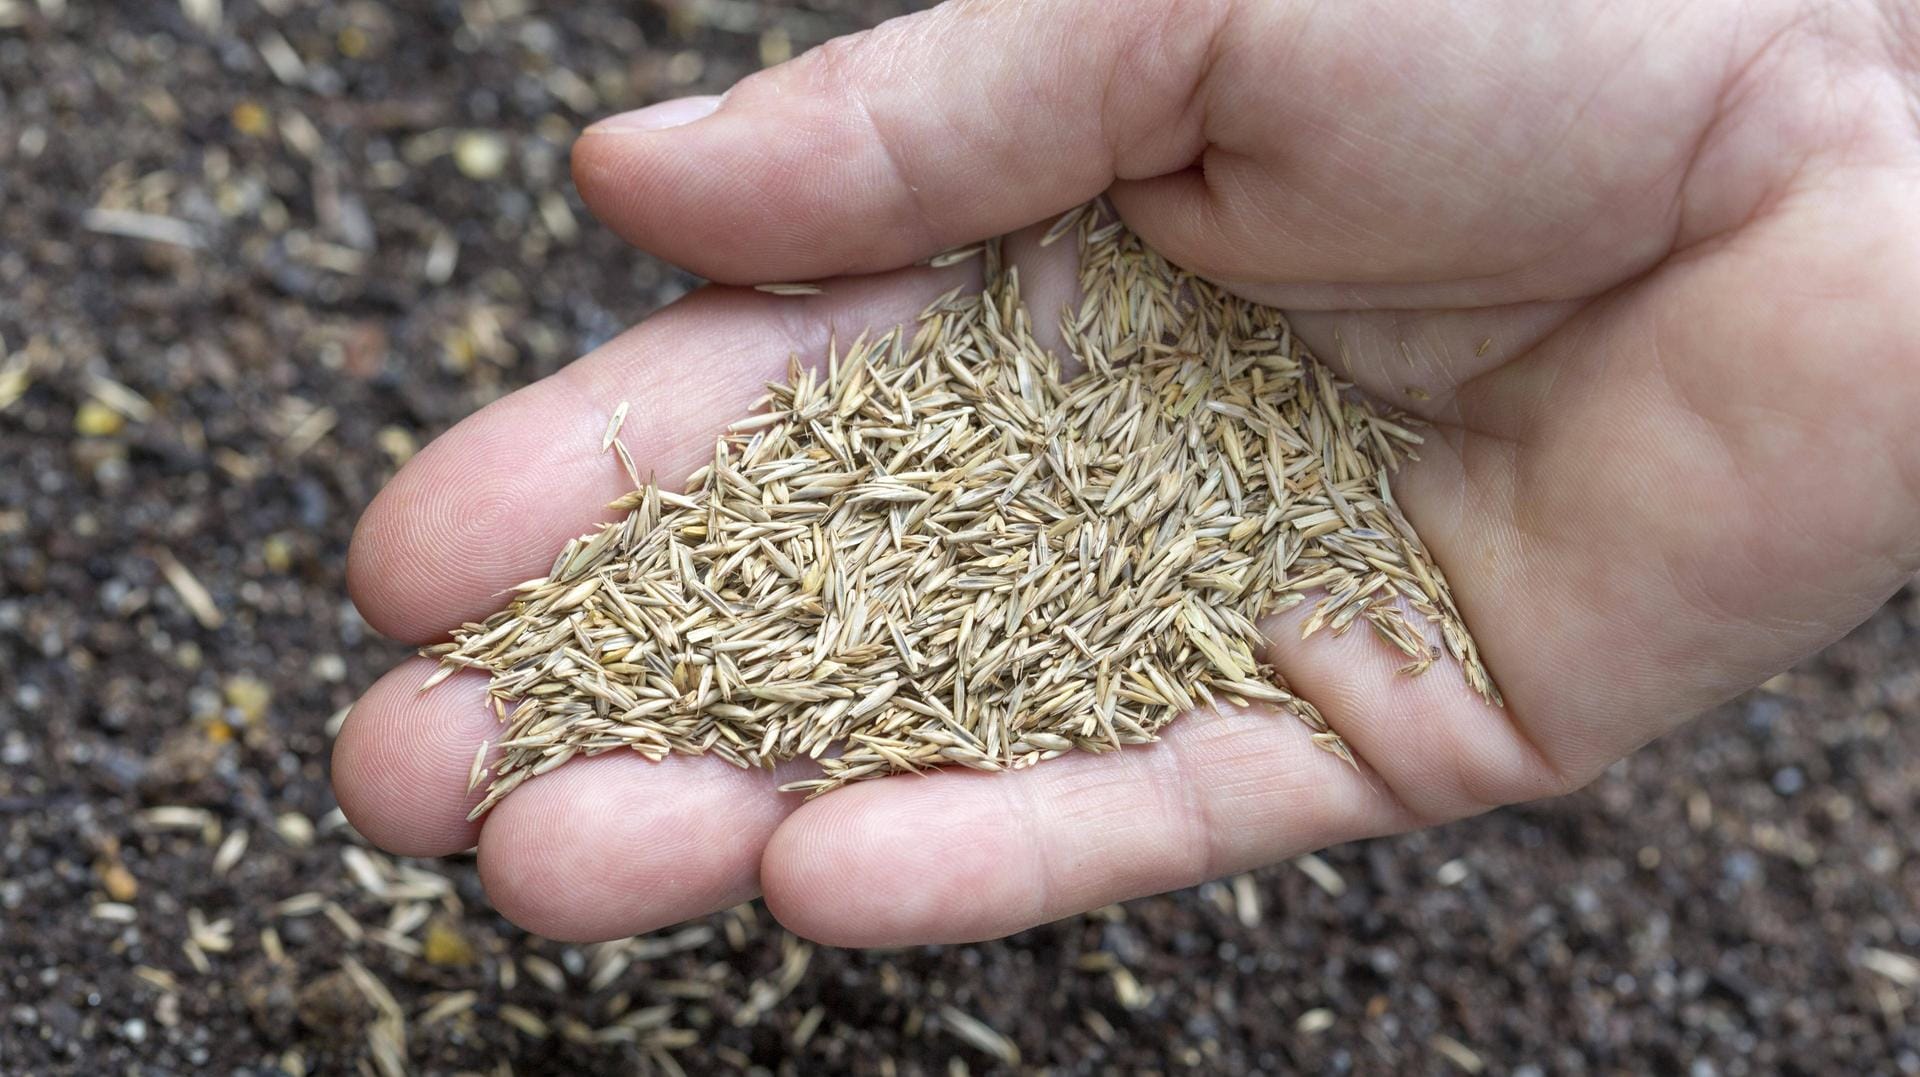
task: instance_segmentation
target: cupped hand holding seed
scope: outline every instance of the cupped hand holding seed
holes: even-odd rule
[[[1362,773],[1311,747],[1304,727],[1259,713],[1193,713],[1153,745],[995,776],[955,770],[858,784],[808,803],[774,789],[794,775],[740,771],[715,759],[614,754],[566,763],[470,824],[469,764],[498,727],[477,674],[416,694],[432,664],[412,659],[371,689],[340,734],[334,775],[343,807],[368,837],[402,854],[443,855],[477,844],[488,893],[513,920],[554,938],[599,939],[655,928],[762,893],[788,927],[827,943],[872,945],[982,938],[1352,838],[1432,824],[1577,787],[1628,751],[1833,640],[1920,569],[1920,243],[1920,28],[1900,4],[1726,3],[1441,7],[1086,1],[1044,5],[955,3],[826,46],[709,99],[679,101],[597,125],[575,147],[575,177],[597,215],[640,246],[728,285],[822,279],[824,294],[794,298],[717,285],[693,294],[555,376],[485,409],[418,455],[366,513],[349,564],[356,601],[375,628],[423,644],[492,611],[502,590],[546,570],[554,549],[599,521],[627,481],[599,450],[610,412],[632,400],[621,436],[644,472],[687,474],[793,354],[819,355],[829,336],[900,325],[978,267],[913,268],[935,252],[1021,228],[1105,192],[1128,223],[1165,255],[1252,298],[1284,307],[1316,351],[1370,393],[1433,422],[1422,457],[1394,480],[1399,499],[1445,572],[1508,702],[1491,709],[1454,676],[1396,677],[1401,660],[1358,635],[1300,642],[1295,622],[1275,623],[1272,661],[1367,761]],[[1008,243],[1036,312],[1071,299],[1074,267],[1028,232]]]

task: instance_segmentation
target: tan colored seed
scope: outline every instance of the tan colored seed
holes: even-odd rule
[[[603,453],[609,451],[618,437],[624,423],[629,407],[629,402],[623,400],[616,407],[610,419],[603,437],[601,449]]]
[[[547,575],[514,588],[508,608],[423,652],[441,663],[423,690],[462,669],[484,670],[502,730],[469,769],[479,817],[524,782],[580,756],[629,749],[655,761],[678,751],[763,769],[805,755],[820,772],[785,787],[817,796],[850,781],[953,765],[993,772],[1024,768],[1076,749],[1097,751],[1150,742],[1182,711],[1228,703],[1293,715],[1319,748],[1358,768],[1351,746],[1264,662],[1263,618],[1308,603],[1301,635],[1343,634],[1359,624],[1418,676],[1446,655],[1490,703],[1500,700],[1441,572],[1397,505],[1390,477],[1422,444],[1416,421],[1369,406],[1303,347],[1281,313],[1240,299],[1164,261],[1096,203],[1062,216],[1042,242],[1078,240],[1081,301],[1061,317],[1059,349],[1044,348],[998,240],[936,256],[935,265],[979,257],[986,285],[941,296],[913,327],[833,344],[818,367],[793,359],[750,416],[729,425],[679,495],[647,481],[618,436],[628,407],[617,406],[603,438],[634,488],[613,504],[625,516],[559,550]],[[1315,858],[1299,864],[1332,893],[1339,877]],[[774,284],[760,290],[781,295],[817,294],[815,284]],[[1243,918],[1259,916],[1251,885],[1235,891]],[[735,1016],[754,1019],[765,1007],[752,998]]]

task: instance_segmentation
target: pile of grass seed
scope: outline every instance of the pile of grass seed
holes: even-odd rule
[[[1313,600],[1303,631],[1343,632],[1362,620],[1418,674],[1448,650],[1480,695],[1499,701],[1443,578],[1393,499],[1388,477],[1421,440],[1406,423],[1361,403],[1298,343],[1280,312],[1237,298],[1169,264],[1094,207],[1083,207],[1048,233],[1080,244],[1082,303],[1063,320],[1069,375],[1040,343],[997,242],[982,246],[985,287],[937,300],[914,328],[852,343],[817,371],[795,363],[752,416],[734,425],[679,495],[641,481],[609,428],[636,489],[615,504],[626,516],[561,550],[548,576],[520,585],[510,607],[425,652],[453,669],[485,669],[504,731],[491,769],[482,745],[472,781],[492,780],[477,817],[523,782],[580,755],[627,748],[657,761],[672,752],[714,754],[740,766],[767,767],[799,755],[818,759],[820,775],[785,787],[818,794],[848,781],[955,764],[988,771],[1024,767],[1076,749],[1096,751],[1149,741],[1179,713],[1218,701],[1273,706],[1305,722],[1318,746],[1352,761],[1339,735],[1262,662],[1261,618]]]

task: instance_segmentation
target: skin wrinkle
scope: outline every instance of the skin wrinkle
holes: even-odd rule
[[[1209,96],[1227,30],[1239,19],[1238,0],[1170,0],[1159,8],[1157,25],[1121,35],[1126,45],[1107,62],[1094,116],[1100,126],[1099,139],[1108,152],[1104,171],[1123,181],[1174,174],[1201,161],[1214,146],[1209,133],[1209,118],[1215,114]],[[1117,132],[1141,127],[1136,116],[1117,123],[1115,117],[1131,110],[1121,110],[1118,90],[1124,73],[1129,89],[1137,93],[1140,85],[1132,77],[1140,67],[1161,74],[1171,49],[1167,42],[1189,40],[1196,26],[1205,26],[1197,62],[1184,63],[1173,61],[1175,71],[1187,70],[1182,89],[1167,96],[1180,104],[1169,110],[1173,129],[1193,132],[1182,141],[1193,148],[1178,154],[1187,164],[1157,172],[1151,164],[1137,169],[1133,163],[1148,155],[1138,144],[1130,145]],[[1141,140],[1163,137],[1163,130],[1146,129],[1140,132]],[[1152,56],[1140,55],[1150,49]]]
[[[1477,435],[1480,445],[1491,441],[1494,449],[1506,458],[1503,467],[1468,467],[1465,459],[1475,441],[1476,431],[1456,426],[1458,442],[1455,448],[1456,472],[1463,489],[1453,502],[1460,505],[1503,504],[1514,523],[1512,536],[1522,544],[1530,535],[1554,546],[1562,545],[1543,530],[1527,526],[1531,515],[1522,509],[1533,500],[1517,497],[1522,441],[1483,434]],[[1549,752],[1523,713],[1527,710],[1519,700],[1510,697],[1500,714],[1508,731],[1536,762],[1551,791],[1545,795],[1560,795],[1578,789],[1586,781]],[[1453,560],[1440,541],[1428,539],[1429,552],[1437,567],[1451,579],[1465,578],[1448,571]],[[1475,589],[1467,588],[1456,593],[1456,600],[1471,624],[1486,611],[1476,611]],[[1501,667],[1496,642],[1482,639],[1483,659],[1498,681]],[[1402,506],[1420,535],[1431,534],[1414,505]],[[1410,802],[1382,774],[1382,780],[1401,808],[1412,814]],[[1510,488],[1503,492],[1488,488],[1485,476],[1506,476]]]
[[[657,927],[705,909],[701,895],[718,894],[721,906],[750,898],[758,890],[757,855],[730,871],[689,872],[677,865],[717,863],[716,829],[771,835],[779,820],[761,818],[770,807],[777,811],[783,803],[771,795],[772,774],[736,771],[713,759],[684,758],[657,764],[617,753],[567,764],[554,774],[568,776],[559,783],[527,786],[531,801],[482,832],[481,872],[490,894],[506,893],[506,904],[542,933],[577,940],[632,933],[600,924],[612,914],[620,925],[633,922],[619,911],[627,907],[654,909],[645,926]],[[735,795],[742,785],[767,796],[740,818],[715,827],[717,804],[749,800]],[[598,900],[561,900],[555,882],[590,890]],[[650,781],[634,781],[618,772],[659,766],[668,770],[646,772]],[[681,798],[659,796],[662,788],[684,790]],[[555,840],[555,834],[572,835],[575,841]],[[607,779],[588,783],[589,775]]]
[[[1685,600],[1680,606],[1692,612],[1689,619],[1696,625],[1718,630],[1751,623],[1755,613],[1736,611],[1721,598],[1702,576],[1691,551],[1676,551],[1664,546],[1655,546],[1667,589]],[[1649,334],[1647,360],[1654,377],[1666,388],[1665,396],[1680,412],[1693,418],[1695,423],[1680,424],[1714,439],[1721,464],[1719,472],[1740,475],[1735,453],[1718,423],[1701,411],[1674,377],[1657,331]],[[1697,629],[1688,635],[1697,638],[1704,634]]]
[[[1891,68],[1903,94],[1913,137],[1920,143],[1920,12],[1904,0],[1883,0],[1877,7],[1883,21],[1883,30],[1880,36]]]
[[[1544,302],[1570,302],[1594,299],[1638,283],[1639,277],[1633,276],[1595,291],[1591,289],[1533,289],[1519,299],[1479,298],[1474,294],[1489,286],[1507,285],[1515,275],[1529,271],[1542,259],[1531,259],[1519,269],[1468,277],[1438,269],[1425,274],[1395,273],[1395,281],[1388,286],[1375,281],[1318,282],[1316,288],[1325,291],[1348,290],[1357,295],[1382,294],[1397,297],[1383,300],[1377,305],[1358,305],[1345,309],[1362,312],[1404,309],[1440,309],[1455,310],[1492,309]],[[1255,293],[1263,286],[1307,283],[1305,278],[1290,276],[1284,280],[1252,281],[1228,277],[1223,282],[1243,293]],[[1307,309],[1318,313],[1337,308],[1329,304],[1276,300],[1274,304],[1290,309]],[[1447,297],[1422,303],[1409,302],[1400,297],[1409,291],[1425,295],[1443,295]],[[1656,257],[1651,264],[1635,272],[1643,275],[1660,267],[1661,259]],[[1566,240],[1557,250],[1563,257],[1574,244]],[[1274,223],[1269,230],[1284,230],[1284,225]],[[1195,270],[1220,280],[1196,265]],[[1257,301],[1266,301],[1255,294]]]
[[[1543,300],[1493,306],[1443,309],[1403,308],[1310,312],[1308,319],[1293,318],[1295,331],[1347,378],[1380,399],[1393,400],[1397,407],[1440,427],[1469,425],[1459,408],[1458,397],[1482,375],[1510,367],[1546,343],[1567,321],[1580,313],[1579,307],[1537,321],[1527,317],[1555,304]],[[1394,319],[1389,326],[1366,325],[1380,339],[1358,343],[1348,334],[1337,343],[1331,338],[1341,324],[1349,327],[1373,315]],[[1454,331],[1445,319],[1486,313],[1502,320],[1497,324],[1482,321],[1472,334]],[[1485,338],[1494,340],[1487,354],[1447,358],[1448,348],[1439,338],[1451,335],[1461,338],[1460,350],[1471,354]],[[1418,365],[1401,374],[1404,361],[1396,343],[1408,337],[1404,329],[1420,340],[1411,342]],[[1431,395],[1425,400],[1407,399],[1402,387],[1420,382]],[[1500,330],[1522,320],[1529,331],[1515,339]],[[1354,361],[1355,344],[1373,345],[1359,362]],[[1501,436],[1491,431],[1480,431],[1490,437]],[[1472,363],[1471,371],[1458,369]]]
[[[1228,828],[1221,826],[1212,809],[1213,787],[1193,779],[1201,772],[1189,751],[1188,738],[1169,738],[1164,739],[1165,754],[1171,759],[1163,768],[1171,771],[1168,784],[1179,791],[1186,831],[1180,847],[1190,858],[1185,876],[1196,881],[1213,877],[1222,858],[1219,843]],[[1207,737],[1218,737],[1214,719],[1204,727]],[[1187,714],[1180,720],[1190,723],[1196,721],[1197,715]]]
[[[1628,64],[1637,59],[1656,36],[1671,29],[1671,23],[1677,22],[1685,9],[1682,3],[1669,8],[1664,19],[1657,25],[1652,18],[1640,24],[1639,32],[1622,49],[1622,55],[1601,66],[1600,76],[1588,93],[1577,102],[1556,133],[1536,154],[1521,181],[1523,187],[1533,186],[1541,170],[1551,161],[1558,159],[1618,77],[1627,71]],[[1606,16],[1597,8],[1592,19],[1596,23]]]
[[[1354,677],[1345,674],[1340,682],[1315,685],[1312,680],[1302,677],[1296,686],[1304,698],[1315,701],[1329,727],[1349,740],[1370,776],[1378,780],[1377,794],[1385,797],[1396,816],[1412,820],[1414,827],[1438,826],[1509,802],[1505,797],[1483,804],[1477,791],[1486,783],[1464,779],[1463,760],[1442,761],[1413,754],[1397,738],[1368,748],[1357,742],[1347,713],[1364,705],[1358,698],[1362,693]],[[1436,766],[1454,773],[1454,787],[1464,798],[1449,797],[1432,778]],[[1376,729],[1359,739],[1373,740],[1386,731]],[[1417,764],[1410,775],[1405,773],[1408,763]],[[1464,809],[1449,801],[1465,799]],[[1287,667],[1276,661],[1285,676]],[[1369,791],[1377,788],[1368,782]],[[1398,676],[1386,670],[1386,676]]]
[[[907,794],[907,806],[896,812],[857,811],[841,817],[828,831],[854,837],[861,861],[852,871],[855,894],[850,903],[857,907],[870,904],[869,885],[860,877],[877,863],[873,843],[875,818],[885,821],[879,836],[897,840],[903,817],[940,816],[943,835],[951,834],[956,824],[966,824],[959,869],[923,841],[915,847],[928,854],[916,875],[922,893],[913,899],[921,921],[940,924],[938,941],[962,943],[1004,932],[1001,920],[1028,926],[1051,918],[1058,891],[1047,865],[1058,865],[1061,856],[1054,832],[1043,830],[1024,797],[1036,791],[1018,783],[969,773],[924,775],[919,780],[931,785]],[[966,860],[992,861],[996,849],[1019,851],[1026,869],[1016,873],[1027,885],[1009,887],[978,877]],[[793,866],[794,854],[783,854],[780,873],[800,872],[802,889],[819,889],[819,882],[807,883],[807,874],[821,871],[817,855],[802,856]],[[980,887],[992,888],[995,897],[1016,901],[1018,908],[995,907],[981,912]],[[967,790],[977,794],[988,792],[999,810],[986,810],[986,805],[965,803]],[[836,890],[849,885],[838,866],[828,864]],[[896,916],[901,910],[890,907],[883,912],[861,909],[862,918]],[[841,806],[829,803],[810,810],[833,818]],[[950,879],[969,885],[963,896],[942,884]],[[813,843],[820,839],[818,823],[805,828]],[[1010,841],[995,832],[1003,826],[1019,834]],[[803,810],[797,817],[804,823],[816,817]],[[796,888],[790,881],[777,890],[781,894]],[[894,942],[899,937],[890,932],[884,942]],[[1042,781],[1041,800],[1049,782]],[[849,843],[839,842],[843,854]]]
[[[1729,66],[1717,83],[1720,87],[1710,119],[1686,157],[1676,199],[1678,210],[1668,242],[1669,257],[1709,247],[1724,237],[1736,234],[1769,214],[1807,165],[1805,156],[1786,163],[1788,169],[1767,191],[1763,190],[1745,212],[1736,212],[1719,228],[1688,226],[1694,188],[1702,162],[1715,147],[1728,122],[1743,115],[1743,105],[1760,94],[1760,81],[1752,77],[1777,48],[1783,46],[1808,17],[1806,8],[1799,15],[1771,31],[1743,60],[1729,60]],[[1724,210],[1713,215],[1725,216]]]
[[[1195,747],[1177,734],[1167,738],[1179,747],[1187,777],[1210,835],[1224,835],[1234,828],[1220,821],[1238,817],[1235,801],[1222,796],[1242,797],[1231,778],[1236,766],[1225,767],[1230,778],[1212,779],[1212,770],[1222,762],[1224,753],[1219,750],[1219,741],[1234,741],[1246,733],[1223,731],[1214,723],[1203,746]],[[1278,793],[1305,797],[1324,791],[1334,781],[1354,781],[1362,796],[1382,802],[1399,830],[1419,819],[1395,788],[1363,759],[1357,771],[1342,765],[1330,783],[1305,783]],[[1282,716],[1249,710],[1235,710],[1235,715],[1273,724],[1265,733],[1277,733],[1307,750],[1299,753],[1318,762],[1319,750],[1311,746],[1306,729]],[[1227,856],[1218,836],[1204,840],[1206,861],[1192,879],[1211,879],[1249,866],[1243,856]],[[1258,787],[1258,793],[1277,793],[1272,787]],[[1262,744],[1255,753],[1268,754]],[[1182,721],[1192,723],[1192,715]]]
[[[1534,264],[1552,260],[1579,239],[1581,234],[1572,234],[1542,254],[1506,269],[1470,276],[1448,275],[1425,278],[1415,275],[1415,279],[1430,282],[1487,282],[1499,284],[1513,278],[1523,280],[1534,271]],[[1383,136],[1368,136],[1384,153],[1379,156],[1391,160],[1395,152],[1417,152],[1436,168],[1437,175],[1447,175],[1459,170],[1459,162],[1447,156],[1445,151],[1414,144],[1403,146]],[[1558,223],[1561,213],[1544,209],[1534,209],[1525,203],[1516,206],[1501,203],[1485,207],[1482,213],[1488,222],[1500,225],[1518,213],[1532,213],[1538,223]],[[1480,238],[1474,240],[1461,253],[1461,258],[1474,264],[1473,253],[1479,249],[1471,244],[1483,244],[1499,251],[1504,241],[1491,238],[1485,232],[1492,232],[1492,228],[1466,228],[1471,232],[1480,232]],[[1354,134],[1344,127],[1328,127],[1322,122],[1314,126],[1326,137],[1354,144]],[[1535,173],[1547,166],[1549,154],[1537,154],[1528,159],[1528,173]],[[1372,205],[1376,215],[1389,219],[1395,217],[1389,205]],[[1582,111],[1598,96],[1604,84],[1599,84],[1581,107]],[[1371,159],[1374,154],[1367,154],[1367,147],[1356,145],[1358,159]],[[1483,174],[1475,178],[1475,186],[1484,186],[1494,178]],[[1386,240],[1387,236],[1373,232],[1362,232],[1370,240]],[[1578,296],[1528,296],[1528,298],[1578,298]],[[1416,166],[1408,171],[1424,171]],[[1472,136],[1468,132],[1462,131],[1463,136]],[[1413,165],[1424,162],[1417,159]],[[1355,217],[1366,217],[1357,213]]]
[[[1556,796],[1575,791],[1584,785],[1586,779],[1573,772],[1548,750],[1528,719],[1531,711],[1516,699],[1508,698],[1505,707],[1494,710],[1504,727],[1535,764],[1538,775],[1547,779],[1547,796]],[[1497,679],[1501,668],[1496,645],[1483,640],[1482,660]],[[1462,593],[1455,596],[1464,616],[1475,616],[1471,608],[1475,604],[1470,593]],[[1487,807],[1496,807],[1522,799],[1509,795],[1478,798],[1493,801]],[[1429,552],[1443,573],[1447,570],[1440,553],[1430,547]],[[1462,471],[1463,483],[1472,484],[1471,473]],[[1396,800],[1404,809],[1408,801],[1396,794]]]
[[[1756,528],[1752,533],[1754,542],[1763,534],[1785,534],[1798,540],[1803,549],[1831,549],[1833,541],[1815,532],[1817,521],[1774,496],[1765,485],[1756,483],[1750,469],[1740,466],[1741,459],[1754,459],[1757,453],[1732,441],[1736,431],[1748,434],[1763,427],[1777,432],[1790,425],[1799,444],[1816,440],[1827,427],[1819,418],[1807,418],[1784,406],[1769,407],[1766,400],[1741,401],[1733,406],[1747,414],[1740,420],[1718,421],[1705,414],[1692,393],[1680,390],[1684,406],[1714,428],[1727,457],[1727,469],[1746,492],[1747,500],[1763,507],[1763,514],[1770,524],[1764,529]],[[1810,619],[1775,614],[1765,618],[1785,629],[1805,629],[1817,623]],[[1841,559],[1885,557],[1883,550],[1845,549]],[[1762,559],[1750,559],[1756,575],[1773,575]],[[1772,416],[1772,420],[1758,419],[1754,416]],[[1849,536],[1841,536],[1839,541],[1844,544]],[[1829,591],[1834,598],[1843,592]]]
[[[1590,231],[1581,231],[1567,236],[1545,250],[1512,267],[1498,271],[1466,276],[1451,272],[1437,271],[1427,274],[1401,275],[1399,281],[1454,285],[1456,290],[1472,290],[1482,286],[1507,284],[1540,274],[1540,268],[1565,259],[1569,252],[1580,248],[1582,238]],[[1646,256],[1627,259],[1623,273],[1630,278],[1658,264],[1664,253],[1673,247],[1671,242],[1664,248],[1658,244],[1649,245]],[[1579,299],[1595,294],[1590,286],[1532,291],[1526,298],[1540,300]],[[1676,184],[1671,202],[1676,223],[1672,237],[1678,237],[1683,231],[1679,223],[1683,201],[1678,192],[1685,189],[1683,184]],[[1356,133],[1346,128],[1329,129],[1320,123],[1321,132],[1328,138],[1351,143]],[[1439,152],[1383,142],[1381,135],[1368,135],[1384,149],[1402,153],[1412,150],[1434,154]],[[1696,143],[1695,156],[1707,142],[1720,114],[1718,109]],[[1576,113],[1580,116],[1604,90],[1604,83],[1596,87]],[[1378,239],[1382,237],[1362,231],[1352,234],[1361,239]],[[1629,191],[1613,195],[1613,202],[1629,197]],[[1688,176],[1692,174],[1693,166],[1690,162],[1681,171]],[[1598,212],[1588,228],[1599,227]],[[1346,287],[1368,287],[1367,283],[1356,282]],[[1658,183],[1660,176],[1654,176],[1647,183]],[[1545,155],[1536,155],[1532,160],[1539,162]],[[1322,224],[1329,215],[1321,214]],[[1569,124],[1569,131],[1578,124]],[[1243,197],[1239,203],[1248,204]]]
[[[1316,118],[1308,119],[1309,130],[1321,140],[1319,151],[1322,163],[1336,163],[1350,173],[1352,182],[1340,184],[1339,195],[1357,201],[1360,212],[1334,211],[1317,204],[1311,191],[1297,189],[1285,190],[1286,198],[1299,200],[1314,212],[1306,215],[1321,224],[1336,221],[1349,237],[1373,243],[1387,242],[1393,238],[1369,223],[1375,219],[1398,221],[1395,207],[1384,202],[1385,195],[1369,195],[1361,181],[1379,174],[1383,161],[1392,160],[1394,154],[1418,154],[1434,166],[1443,168],[1451,165],[1438,150],[1415,143],[1402,144],[1384,134]],[[1266,202],[1262,192],[1244,189],[1236,203],[1245,206],[1261,206]],[[1250,231],[1238,237],[1238,243],[1254,242],[1255,233]],[[1405,171],[1423,171],[1416,167]],[[1337,152],[1344,147],[1349,153]]]
[[[923,237],[922,245],[936,249],[950,245],[953,241],[948,231],[937,226],[934,208],[925,201],[919,186],[913,180],[901,152],[894,144],[888,127],[879,121],[865,97],[857,91],[847,95],[869,129],[891,171],[894,181],[906,194],[911,216]],[[836,54],[823,54],[822,63],[830,62],[825,57]],[[834,43],[829,41],[822,49],[829,49]]]
[[[1034,864],[1029,912],[1021,918],[1021,922],[1040,922],[1054,908],[1057,885],[1052,873],[1039,861],[1047,856],[1050,843],[1050,832],[1043,830],[1033,813],[1022,810],[1023,806],[1010,783],[995,783],[1003,817],[1013,819],[1022,836],[1020,847],[1028,850]]]
[[[1644,191],[1622,191],[1602,194],[1597,200],[1586,224],[1505,273],[1484,279],[1491,285],[1509,277],[1524,280],[1537,276],[1550,277],[1553,263],[1571,259],[1588,247],[1586,241],[1594,231],[1612,223],[1612,216],[1603,211],[1618,211]],[[1571,287],[1568,291],[1551,290],[1530,297],[1537,302],[1575,301],[1592,298],[1635,282],[1644,275],[1657,269],[1673,250],[1670,239],[1664,243],[1652,240],[1643,243],[1647,253],[1641,257],[1624,256],[1619,259],[1619,267],[1613,275],[1615,283],[1586,288]],[[1676,182],[1665,199],[1667,215],[1677,222],[1681,215],[1681,186]],[[1649,189],[1662,185],[1668,173],[1660,173],[1648,178],[1645,185]]]

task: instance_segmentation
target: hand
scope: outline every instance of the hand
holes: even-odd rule
[[[1259,712],[1187,715],[1158,744],[995,776],[962,771],[862,783],[809,803],[773,791],[784,776],[738,771],[715,759],[613,755],[568,763],[469,825],[468,766],[479,741],[498,735],[477,675],[416,695],[430,665],[412,659],[369,691],[339,738],[334,771],[342,807],[371,840],[403,854],[447,854],[473,845],[495,904],[528,929],[563,939],[598,939],[654,928],[763,893],[775,915],[804,936],[852,946],[978,939],[1354,838],[1422,826],[1577,787],[1621,755],[1829,642],[1863,619],[1920,566],[1920,21],[1901,3],[1708,2],[1553,5],[1060,0],[1049,4],[957,2],[830,45],[740,83],[723,101],[682,101],[594,128],[575,147],[576,180],[597,215],[641,247],[728,284],[834,278],[815,299],[706,287],[553,377],[476,414],[417,457],[367,511],[351,554],[352,591],[370,623],[395,638],[422,643],[495,608],[501,589],[543,571],[555,547],[595,523],[624,480],[598,443],[615,403],[633,401],[624,436],[643,470],[686,474],[793,352],[818,357],[830,332],[898,323],[970,270],[901,268],[941,249],[1038,222],[1104,191],[1134,229],[1174,260],[1296,314],[1299,332],[1363,388],[1434,423],[1424,458],[1395,479],[1396,492],[1450,579],[1509,707],[1486,708],[1444,664],[1414,679],[1364,633],[1301,642],[1292,623],[1274,625],[1274,662],[1366,761],[1363,774],[1312,748],[1299,724]],[[1012,253],[1056,310],[1073,277],[1027,239]]]

